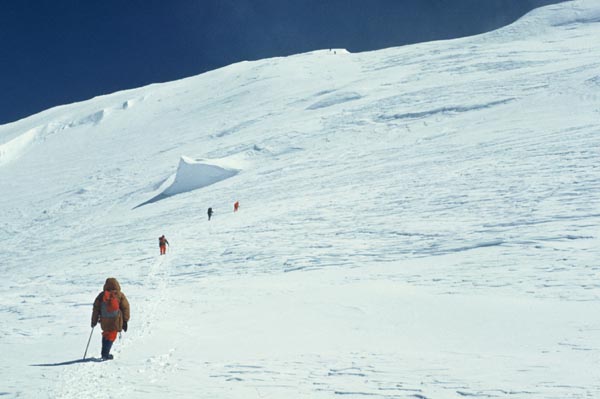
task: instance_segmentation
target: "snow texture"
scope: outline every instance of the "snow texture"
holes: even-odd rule
[[[0,127],[0,237],[3,247],[0,270],[0,397],[5,398],[325,398],[399,398],[442,399],[473,398],[567,399],[600,397],[600,91],[600,3],[595,0],[576,0],[538,9],[508,27],[478,36],[354,54],[339,49],[240,63],[183,80],[139,88],[55,108]],[[82,359],[90,331],[91,304],[107,277],[117,277],[132,306],[129,330],[114,344],[115,361],[99,363],[100,332],[94,329],[87,360]],[[171,244],[165,257],[158,255],[157,238],[164,233]],[[240,200],[240,211],[233,213],[233,202]],[[216,211],[208,222],[207,207]]]

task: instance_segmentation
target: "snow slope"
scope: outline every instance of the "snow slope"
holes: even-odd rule
[[[288,57],[241,63],[183,80],[126,91],[52,109],[0,128],[0,237],[4,249],[0,264],[0,398],[264,398],[382,397],[387,398],[600,398],[600,241],[598,231],[600,216],[600,2],[579,0],[537,9],[512,25],[480,36],[355,54],[325,50]],[[107,276],[118,278],[133,307],[130,328],[115,345],[113,362],[81,361],[90,332],[91,304]],[[166,256],[158,257],[157,238],[164,233],[172,245]],[[94,330],[89,354],[99,356],[100,334]],[[216,210],[212,221],[205,220],[208,206]],[[231,212],[235,200],[240,200],[240,212]]]

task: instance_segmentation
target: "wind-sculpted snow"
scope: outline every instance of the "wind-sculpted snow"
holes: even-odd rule
[[[309,106],[307,109],[312,110],[329,107],[351,101],[357,100],[363,97],[359,93],[353,92],[338,92],[334,93],[329,93],[325,94],[325,98],[322,99]]]
[[[4,144],[0,144],[0,165],[10,162],[16,159],[35,141],[38,136],[38,129],[31,129],[25,133],[12,139]]]
[[[597,2],[594,0],[579,0],[568,4],[554,7],[550,7],[533,12],[534,16],[536,13],[540,18],[546,18],[550,25],[557,27],[579,24],[589,24],[600,23],[600,11]],[[547,9],[547,14],[542,11]]]
[[[205,187],[236,175],[241,170],[226,166],[222,161],[220,166],[218,161],[202,160],[195,160],[182,155],[173,181],[160,194],[141,204],[138,207],[165,199],[175,195],[184,193]]]
[[[240,63],[191,78],[110,95],[50,110],[0,128],[0,240],[2,244],[0,295],[0,396],[10,398],[265,398],[302,398],[363,397],[441,399],[472,398],[567,399],[600,397],[598,362],[600,358],[600,170],[598,166],[600,119],[598,80],[600,65],[600,24],[595,22],[600,3],[585,0],[564,3],[536,11],[509,27],[476,37],[427,43],[360,54],[326,50],[279,58]],[[90,332],[91,303],[107,277],[117,277],[133,308],[129,329],[115,344],[113,362],[97,362],[101,337],[97,327],[92,333],[87,362],[81,361]],[[166,256],[158,255],[157,238],[164,234],[170,242]],[[207,207],[215,211],[208,222]]]
[[[118,105],[94,111],[83,116],[70,117],[62,117],[48,121],[45,123],[29,129],[23,133],[20,133],[18,128],[15,129],[17,134],[12,134],[14,137],[3,143],[0,142],[0,166],[16,160],[25,154],[37,143],[41,143],[52,138],[52,136],[59,134],[64,134],[66,130],[88,126],[97,126],[106,118],[111,116],[114,112],[123,111],[133,106],[138,100],[129,99]],[[57,109],[47,111],[39,115],[50,114],[63,107],[57,107]],[[19,126],[18,122],[10,125]],[[40,118],[43,120],[48,118]],[[84,113],[88,111],[83,110]],[[0,134],[0,141],[2,137]]]
[[[492,38],[500,40],[525,40],[534,36],[551,35],[556,28],[560,28],[569,29],[576,25],[585,25],[596,24],[600,22],[600,11],[598,8],[597,0],[576,0],[548,6],[537,9],[530,12],[524,17],[518,20],[512,24],[487,34],[479,36],[484,40],[488,40]]]
[[[586,81],[592,84],[600,87],[600,75],[593,77]]]
[[[436,109],[428,110],[420,112],[416,112],[391,115],[381,115],[376,119],[379,121],[383,121],[399,119],[417,119],[427,117],[435,116],[438,114],[453,114],[480,110],[508,103],[515,99],[504,99],[482,104],[475,104],[463,106],[448,106]]]

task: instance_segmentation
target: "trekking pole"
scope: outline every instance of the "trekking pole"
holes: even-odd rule
[[[87,344],[83,358],[83,360],[85,360],[89,346],[89,345],[91,341],[92,335],[95,327],[92,327],[92,328]]]

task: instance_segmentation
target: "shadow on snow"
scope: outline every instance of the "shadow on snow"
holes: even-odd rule
[[[82,363],[97,362],[103,362],[103,360],[99,358],[95,358],[91,358],[79,359],[68,361],[58,363],[38,364],[33,364],[29,366],[42,367],[47,367],[64,366]]]

